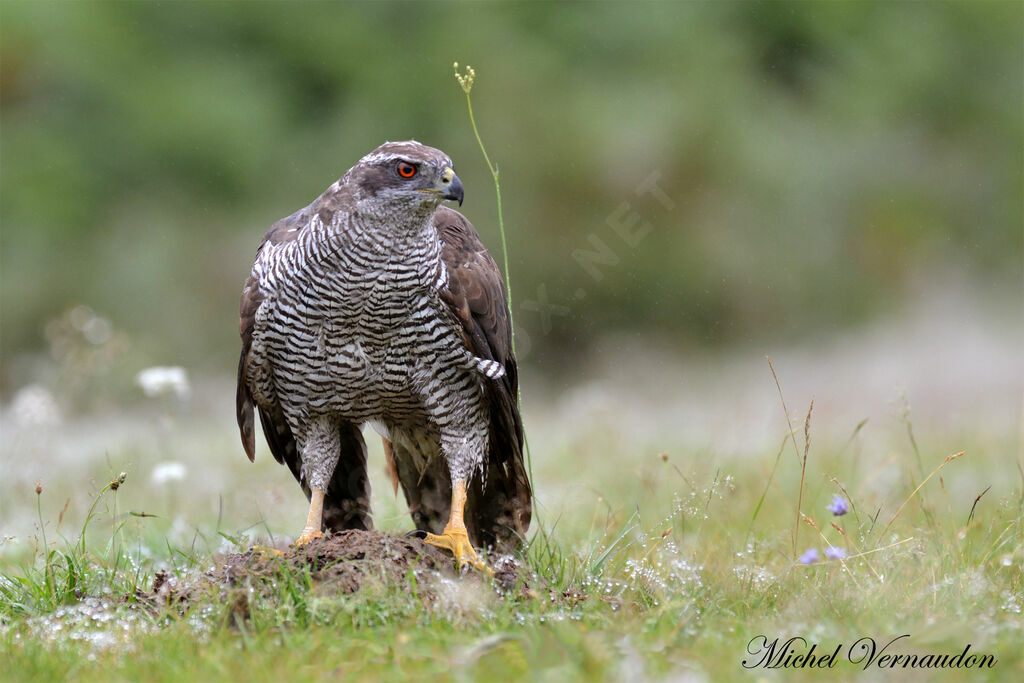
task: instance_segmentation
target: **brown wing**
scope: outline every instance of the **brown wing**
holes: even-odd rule
[[[474,355],[501,363],[506,373],[501,379],[485,382],[485,397],[490,415],[489,455],[484,465],[484,481],[477,480],[471,485],[466,508],[466,522],[478,545],[517,546],[524,538],[532,516],[532,492],[523,457],[524,439],[518,404],[518,377],[516,360],[512,352],[512,331],[504,284],[497,265],[484,246],[472,224],[457,211],[441,206],[435,214],[435,221],[442,243],[442,258],[448,271],[449,283],[441,296],[461,326],[463,340]]]

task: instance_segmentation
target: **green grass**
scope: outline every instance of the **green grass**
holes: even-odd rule
[[[541,518],[523,559],[535,597],[505,598],[469,579],[443,582],[436,600],[420,600],[423,576],[398,585],[373,585],[353,595],[335,595],[317,586],[306,571],[282,569],[269,592],[243,590],[246,618],[239,617],[239,591],[149,611],[135,602],[136,589],[148,589],[159,567],[187,580],[213,565],[216,548],[210,541],[176,546],[159,534],[157,520],[118,513],[117,499],[133,487],[130,476],[118,489],[100,488],[80,534],[67,538],[37,538],[33,549],[0,560],[0,677],[15,680],[205,680],[418,679],[427,675],[464,680],[544,678],[550,680],[662,678],[690,674],[711,680],[779,677],[790,672],[742,669],[747,644],[756,636],[802,636],[827,651],[869,635],[882,643],[907,632],[906,653],[958,653],[970,642],[974,653],[992,653],[999,661],[992,670],[939,672],[938,676],[1017,680],[1024,672],[1024,572],[1024,499],[1020,471],[1008,454],[1013,439],[936,446],[919,434],[921,461],[928,481],[921,477],[910,442],[889,444],[872,455],[857,436],[850,442],[810,446],[804,470],[804,429],[798,424],[794,443],[757,458],[715,461],[702,454],[625,455],[612,446],[588,451],[586,477],[580,480],[579,455],[568,451],[537,460],[540,481],[582,485],[558,498],[540,499]],[[821,551],[830,544],[846,549],[846,559],[803,566],[794,559],[811,546]],[[205,538],[246,543],[241,533],[218,536],[218,518],[196,509],[194,523]],[[804,671],[796,676],[854,678],[862,669],[842,660],[830,672]],[[846,491],[853,505],[849,514],[836,518],[824,509],[834,494]],[[798,499],[804,515],[794,549]],[[968,521],[975,498],[990,483],[994,488],[981,498]],[[40,511],[40,530],[53,527]],[[945,462],[962,448],[967,454]]]

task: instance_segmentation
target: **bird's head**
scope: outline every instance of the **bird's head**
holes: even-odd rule
[[[463,198],[463,188],[460,179],[455,175],[451,159],[441,151],[414,141],[385,143],[365,156],[347,172],[343,181],[355,191],[358,202],[366,208],[375,207],[388,213],[398,210],[419,213],[424,210],[431,211],[443,200],[456,200],[461,205]]]

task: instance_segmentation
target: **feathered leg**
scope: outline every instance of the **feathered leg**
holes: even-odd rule
[[[266,409],[261,407],[259,413],[264,433],[275,459],[287,466],[310,501],[310,513],[314,512],[318,504],[323,516],[320,520],[307,519],[307,526],[312,527],[321,524],[332,532],[350,529],[368,530],[372,528],[370,509],[370,488],[366,468],[366,448],[360,430],[350,422],[327,428],[337,430],[338,458],[327,486],[315,495],[303,472],[298,443],[283,413],[280,408]]]
[[[295,544],[301,546],[323,536],[322,528],[325,492],[334,477],[342,447],[340,425],[336,420],[328,416],[322,416],[310,422],[304,434],[299,435],[299,446],[302,454],[301,463],[301,481],[308,483],[310,504],[306,524]]]
[[[329,422],[317,439],[311,441],[310,458],[320,464],[311,469],[308,495],[310,504],[306,525],[295,544],[302,545],[323,536],[322,526],[333,532],[348,529],[372,529],[369,504],[370,490],[366,469],[366,447],[361,434],[357,427],[349,423],[336,424]],[[337,454],[335,463],[331,464],[329,456],[318,455],[312,448],[320,448],[320,452],[334,450]],[[317,486],[324,478],[325,472],[329,472],[330,478],[325,490]],[[326,432],[329,427],[334,433]]]

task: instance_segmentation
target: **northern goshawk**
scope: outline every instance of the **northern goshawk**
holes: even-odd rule
[[[363,158],[311,204],[274,224],[263,238],[240,301],[241,350],[235,407],[243,445],[250,460],[255,459],[254,405],[273,456],[289,468],[310,500],[308,519],[297,544],[322,536],[321,524],[332,530],[372,528],[363,426],[370,424],[381,434],[393,484],[402,487],[416,526],[428,532],[426,542],[451,550],[460,566],[466,562],[486,571],[473,546],[517,546],[531,520],[531,487],[523,463],[523,430],[517,404],[517,365],[511,349],[511,326],[501,274],[470,222],[458,212],[440,205],[444,199],[463,201],[463,187],[447,154],[414,141],[383,144]]]

